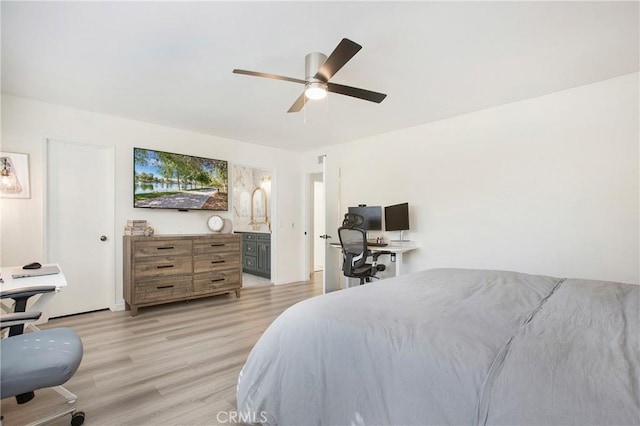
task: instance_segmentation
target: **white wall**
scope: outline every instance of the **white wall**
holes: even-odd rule
[[[510,270],[564,277],[577,277],[639,283],[639,122],[638,77],[637,73],[549,95],[373,137],[308,153],[305,160],[307,169],[313,168],[318,154],[328,154],[341,168],[341,207],[363,203],[382,206],[409,201],[411,230],[404,234],[422,248],[405,256],[409,272],[434,267],[486,268]]]
[[[2,132],[1,151],[28,153],[30,157],[31,199],[0,199],[1,235],[0,263],[4,266],[24,264],[29,261],[43,259],[43,230],[44,216],[43,194],[44,140],[48,137],[99,145],[114,146],[116,159],[116,231],[121,233],[116,235],[116,286],[117,298],[122,299],[122,262],[121,231],[128,219],[147,219],[158,234],[188,233],[207,233],[206,220],[212,212],[200,211],[180,212],[169,210],[133,209],[132,204],[132,150],[134,146],[221,159],[248,166],[273,170],[272,204],[273,210],[273,222],[287,224],[274,228],[273,255],[276,260],[273,273],[278,284],[303,279],[303,254],[300,249],[303,239],[301,231],[303,218],[302,200],[303,186],[299,167],[301,154],[207,135],[58,106],[2,94]],[[221,216],[230,217],[230,213],[222,212]]]

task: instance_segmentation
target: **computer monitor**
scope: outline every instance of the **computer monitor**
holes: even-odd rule
[[[385,207],[385,231],[398,231],[409,230],[409,214],[408,203],[403,203],[401,204],[393,205]]]
[[[358,227],[366,231],[382,231],[382,210],[381,206],[359,206],[357,207],[348,207],[348,213],[352,213],[361,215],[364,219],[364,223]]]

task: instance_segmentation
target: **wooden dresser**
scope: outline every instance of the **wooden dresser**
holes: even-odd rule
[[[242,285],[241,236],[236,234],[205,234],[203,235],[158,235],[150,237],[140,236],[123,236],[123,260],[124,298],[132,316],[137,315],[137,308],[233,292],[239,297]]]

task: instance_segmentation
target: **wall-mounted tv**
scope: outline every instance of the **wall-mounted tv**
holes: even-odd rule
[[[209,210],[224,211],[228,210],[228,165],[227,161],[139,148],[134,148],[134,207],[143,208],[173,209],[184,210]]]

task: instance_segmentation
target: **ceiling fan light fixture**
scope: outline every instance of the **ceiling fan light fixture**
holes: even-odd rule
[[[304,85],[305,89],[296,99],[287,112],[292,113],[301,111],[305,106],[308,100],[319,100],[325,98],[328,92],[360,99],[372,102],[379,103],[386,98],[386,94],[371,91],[359,88],[337,84],[329,81],[362,47],[362,46],[344,37],[328,57],[321,52],[313,52],[305,55],[305,80],[273,74],[239,69],[234,69],[233,73],[279,80],[287,81]]]
[[[308,99],[313,100],[319,100],[325,98],[327,94],[326,84],[321,82],[312,82],[307,84],[305,91],[305,95]]]

